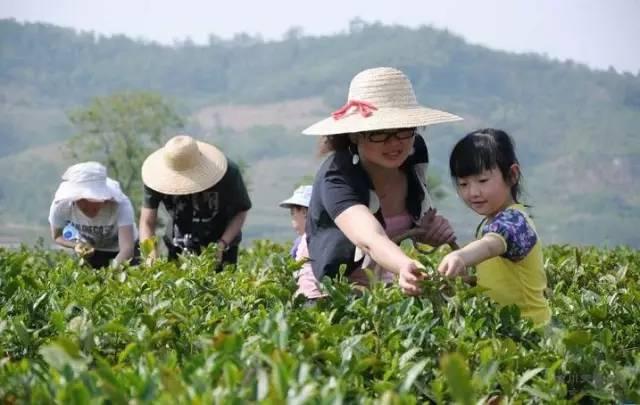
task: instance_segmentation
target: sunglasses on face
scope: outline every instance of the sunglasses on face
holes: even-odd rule
[[[368,132],[362,132],[361,135],[368,141],[374,143],[381,143],[385,142],[389,140],[393,137],[399,140],[403,140],[411,138],[414,136],[416,131],[415,128],[405,128],[401,129],[393,129],[376,131]]]

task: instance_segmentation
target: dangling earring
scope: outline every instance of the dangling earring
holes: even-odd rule
[[[357,165],[359,163],[360,159],[358,154],[357,153],[357,148],[355,152],[352,151],[351,147],[352,143],[351,145],[349,145],[348,149],[352,156],[352,163],[353,165]]]

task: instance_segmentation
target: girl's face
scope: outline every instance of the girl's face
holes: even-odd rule
[[[82,211],[84,215],[90,218],[93,218],[97,216],[99,212],[106,203],[105,201],[97,201],[85,199],[81,199],[76,201],[75,202],[76,206]]]
[[[486,170],[479,174],[463,177],[457,179],[457,186],[458,192],[466,204],[477,213],[484,216],[492,217],[510,205],[514,203],[511,193],[511,184],[505,180],[501,172],[497,167],[490,170]],[[511,177],[517,180],[518,170],[517,165],[512,165],[511,170]]]
[[[377,131],[368,132],[359,134],[357,140],[359,156],[366,162],[385,168],[394,169],[400,167],[410,155],[414,141],[415,129],[410,128],[408,129],[400,129]]]
[[[292,226],[297,234],[301,235],[305,233],[305,224],[306,220],[307,208],[300,206],[294,206],[290,208],[290,212],[291,216]]]

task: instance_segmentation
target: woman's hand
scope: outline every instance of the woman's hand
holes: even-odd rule
[[[430,208],[420,220],[420,228],[425,231],[424,235],[420,238],[420,242],[436,247],[445,244],[454,242],[456,238],[453,229],[446,218],[440,215],[438,215],[436,209]]]
[[[400,268],[398,274],[399,278],[398,282],[400,287],[405,294],[415,296],[421,293],[420,283],[426,276],[424,272],[425,269],[423,265],[414,260],[410,260]]]
[[[467,266],[464,260],[457,250],[446,255],[439,264],[437,269],[439,273],[445,276],[450,277],[455,277],[459,275],[465,275]]]
[[[75,253],[79,256],[83,258],[92,256],[95,250],[93,246],[91,244],[84,242],[79,242],[75,244],[74,249]]]
[[[155,263],[157,259],[156,252],[154,249],[153,251],[149,253],[149,255],[145,258],[144,262],[146,266],[150,267],[151,266]]]

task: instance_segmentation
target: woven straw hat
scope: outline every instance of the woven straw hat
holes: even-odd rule
[[[347,103],[329,117],[314,124],[304,130],[303,135],[330,135],[398,128],[409,128],[462,120],[462,118],[446,112],[425,107],[417,103],[416,97],[411,83],[404,73],[394,68],[384,67],[363,70],[353,78],[350,85]]]
[[[206,190],[220,181],[226,172],[227,168],[227,160],[223,153],[212,145],[203,142],[195,141],[192,137],[185,135],[179,135],[172,138],[162,147],[148,156],[142,166],[142,178],[145,185],[158,192],[171,195],[182,195],[195,193]]]

